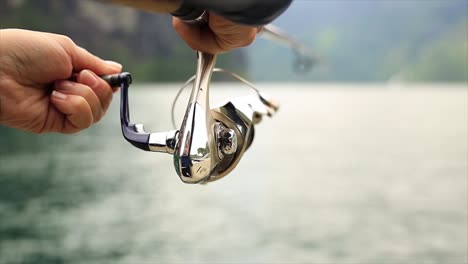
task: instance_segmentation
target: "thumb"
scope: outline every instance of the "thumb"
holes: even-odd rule
[[[82,70],[87,69],[93,72],[97,75],[103,75],[117,73],[121,72],[122,68],[122,65],[116,62],[112,61],[107,61],[103,60],[96,56],[90,53],[86,50],[76,45],[74,51],[72,54],[72,60],[73,70],[78,72]]]

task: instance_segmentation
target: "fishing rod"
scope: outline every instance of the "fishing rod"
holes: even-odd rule
[[[286,46],[290,48],[293,52],[295,56],[295,59],[293,63],[293,67],[297,72],[302,73],[306,73],[310,71],[315,65],[319,63],[320,59],[318,55],[314,54],[308,47],[299,41],[290,36],[280,28],[272,24],[268,24],[262,28],[261,35],[264,38],[272,41]]]

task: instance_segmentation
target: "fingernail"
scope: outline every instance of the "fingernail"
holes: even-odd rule
[[[104,61],[109,65],[115,68],[122,69],[123,66],[121,64],[114,61],[108,60]]]
[[[67,95],[56,90],[55,89],[52,93],[52,96],[57,99],[61,100],[65,100],[67,99]]]
[[[95,88],[98,82],[98,81],[97,77],[89,71],[88,70],[84,70],[82,74],[81,79],[82,82],[90,87]]]

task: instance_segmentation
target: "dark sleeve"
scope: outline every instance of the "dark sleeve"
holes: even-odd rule
[[[234,22],[247,25],[258,26],[267,24],[271,22],[284,12],[289,6],[292,0],[184,0],[182,6],[173,15],[180,17],[180,18],[189,20],[198,17],[204,9],[220,15]]]

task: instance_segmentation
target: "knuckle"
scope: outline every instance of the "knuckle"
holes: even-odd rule
[[[85,101],[86,100],[91,100],[92,97],[93,99],[93,97],[97,96],[95,92],[95,91],[92,90],[94,89],[88,86],[84,86],[83,89],[83,93]]]
[[[61,67],[59,71],[62,76],[70,76],[73,71],[73,67],[71,63],[64,63],[62,67]]]
[[[218,47],[224,52],[229,51],[236,48],[246,47],[252,44],[256,38],[256,34],[255,33],[254,35],[252,31],[250,31],[246,34],[244,34],[236,36],[218,37],[217,40]]]
[[[73,69],[72,61],[75,53],[75,49],[76,45],[70,37],[63,35],[56,35],[55,41],[56,41],[61,48],[60,51],[60,56],[54,59],[59,60],[55,62],[58,64],[56,65],[60,65],[60,75],[63,76],[68,76],[72,73]]]
[[[242,43],[241,44],[242,46],[240,47],[245,47],[250,45],[255,41],[256,35],[252,30],[251,32],[248,33],[250,34],[246,34],[246,35],[243,39]]]
[[[72,47],[76,45],[75,44],[73,40],[69,37],[64,35],[58,35],[58,39],[61,44],[68,47]]]
[[[88,127],[92,124],[99,121],[101,117],[101,105],[99,101],[86,99],[87,98],[91,98],[91,96],[93,96],[94,92],[90,89],[86,89],[86,91],[80,99],[77,105],[79,109],[82,109],[84,117],[85,115],[89,115],[92,117],[85,120],[91,119],[88,123],[90,124],[86,127]]]
[[[96,120],[94,121],[97,122],[101,121],[101,120],[103,116],[103,114],[100,114]]]
[[[75,101],[75,105],[77,112],[77,114],[82,118],[80,118],[82,122],[80,124],[84,125],[79,127],[88,128],[92,123],[93,116],[90,105],[88,103],[86,99],[80,96],[79,95]]]
[[[246,39],[247,45],[250,45],[254,43],[252,42],[254,42],[256,38],[256,34],[254,34],[256,33],[252,34]]]
[[[97,94],[98,98],[103,102],[111,101],[113,96],[113,93],[112,88],[108,87],[103,87],[102,89],[98,89],[101,91],[98,93]]]
[[[217,47],[219,48],[218,52],[226,52],[236,47],[236,43],[232,39],[226,38],[218,38],[220,37],[216,38]]]
[[[81,128],[82,129],[86,129],[92,126],[93,122],[94,124],[93,120],[92,115],[90,119],[85,119],[87,120],[83,122]]]
[[[181,30],[181,21],[179,19],[175,18],[173,18],[172,21],[172,25],[175,31],[178,32]]]
[[[199,45],[198,43],[192,42],[187,41],[187,45],[193,50],[198,51],[196,50],[204,51],[204,50],[203,46]]]
[[[95,123],[99,122],[102,118],[104,114],[104,112],[102,108],[100,107],[99,106],[93,116],[93,123]]]
[[[106,89],[106,93],[103,99],[103,101],[108,103],[108,104],[112,101],[113,97],[114,94],[112,89]]]
[[[108,84],[103,81],[95,88],[97,89],[93,89],[93,93],[94,92],[101,103],[101,108],[105,108],[103,107],[106,103],[110,103],[113,97],[113,89]]]

